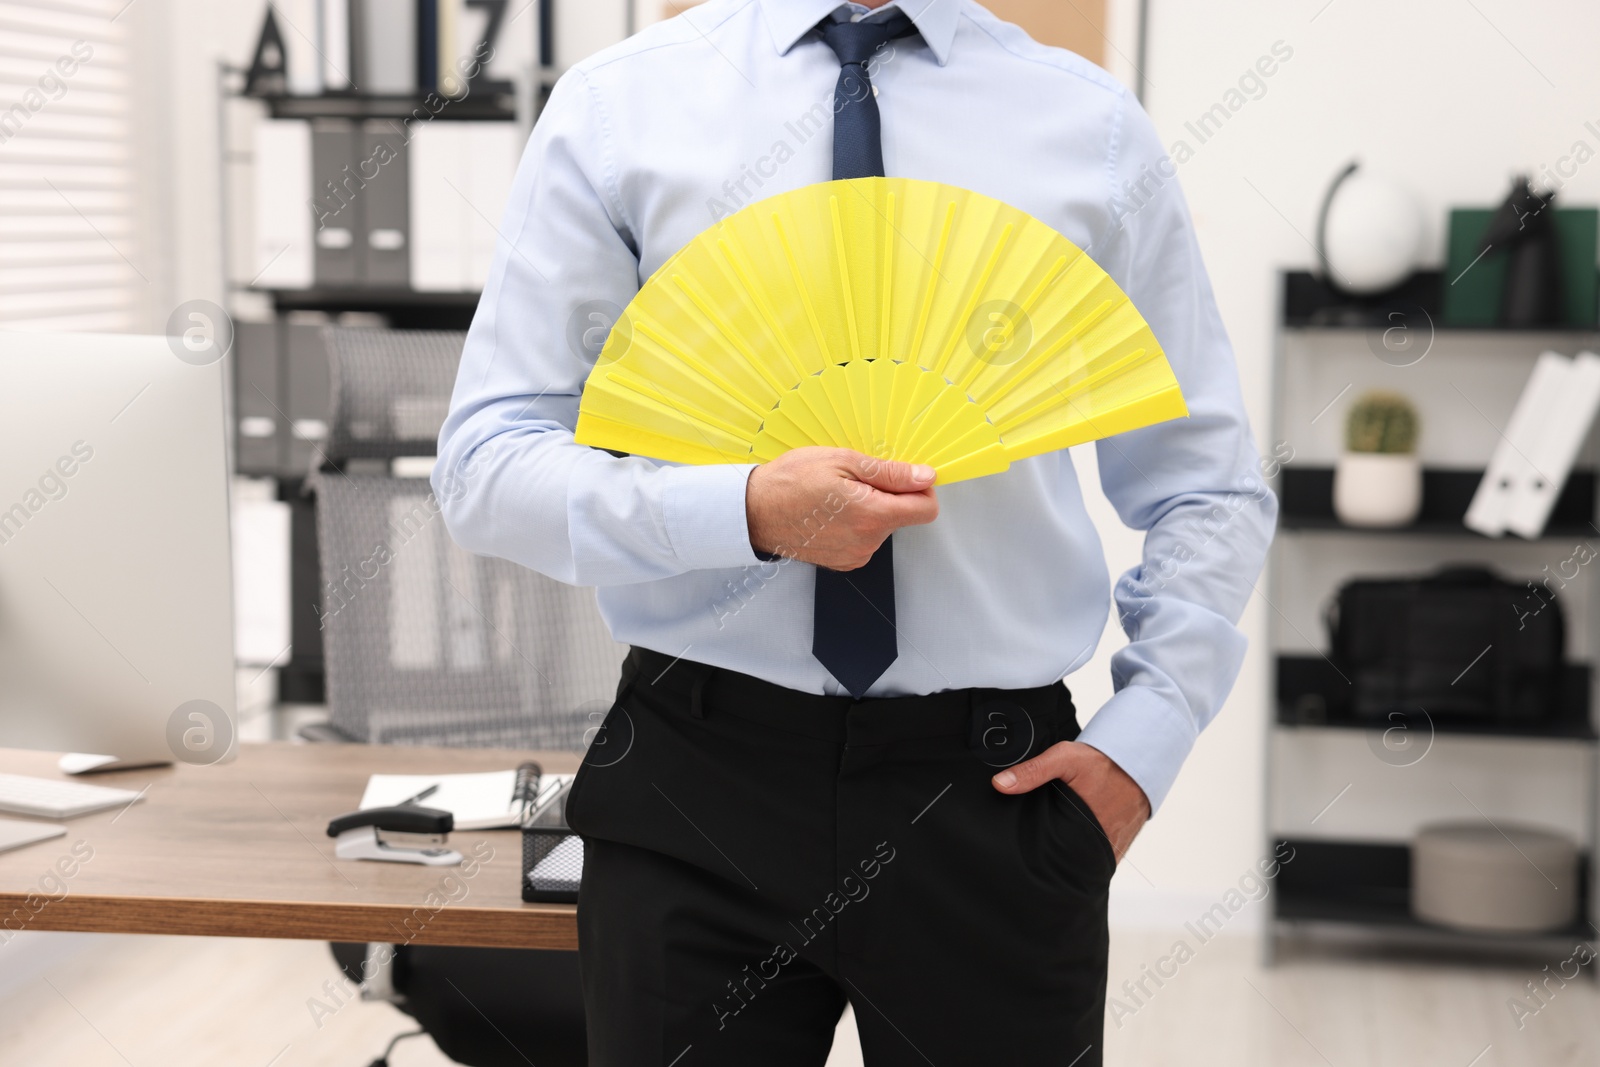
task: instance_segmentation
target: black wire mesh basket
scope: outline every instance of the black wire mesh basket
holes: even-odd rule
[[[521,897],[526,902],[551,903],[576,903],[583,869],[583,840],[566,823],[565,808],[570,782],[566,782],[552,801],[542,805],[522,827],[522,874]]]

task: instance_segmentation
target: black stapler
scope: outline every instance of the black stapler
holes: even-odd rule
[[[459,865],[464,858],[458,851],[445,847],[455,817],[449,811],[408,804],[397,806],[371,808],[348,813],[330,820],[327,835],[336,839],[335,851],[337,858],[411,863],[433,866]]]

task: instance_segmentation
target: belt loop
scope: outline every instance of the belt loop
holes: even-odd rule
[[[619,685],[614,704],[625,704],[639,682],[643,669],[642,663],[643,651],[634,645],[623,660],[619,681]]]
[[[714,668],[694,671],[694,680],[692,686],[690,708],[692,716],[697,719],[705,719],[705,713],[703,695],[705,686],[714,671]]]
[[[1055,709],[1058,722],[1058,736],[1061,741],[1076,741],[1083,730],[1077,716],[1077,709],[1070,690],[1063,681],[1056,684],[1055,689],[1056,704]]]
[[[993,691],[973,688],[967,690],[967,700],[969,708],[969,733],[968,742],[970,750],[982,756],[986,752],[993,738],[990,732],[992,724],[989,715],[992,710],[989,699]]]

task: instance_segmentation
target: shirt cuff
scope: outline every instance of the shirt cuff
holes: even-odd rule
[[[656,476],[663,479],[663,519],[667,537],[677,559],[690,570],[749,567],[760,563],[750,543],[746,506],[746,486],[754,464],[716,464],[662,468]]]
[[[1111,759],[1137,783],[1144,792],[1154,813],[1164,801],[1196,739],[1196,731],[1191,721],[1150,688],[1135,685],[1119,690],[1089,721],[1076,740],[1097,749]]]

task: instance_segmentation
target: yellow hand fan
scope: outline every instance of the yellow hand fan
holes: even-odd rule
[[[1115,282],[1074,243],[1018,209],[969,191],[925,181],[868,177],[809,186],[756,203],[710,227],[668,260],[637,293],[607,340],[583,391],[575,437],[579,443],[681,463],[765,462],[796,446],[830,445],[935,467],[940,485],[1003,471],[1010,462],[1188,414],[1177,381],[1148,324]]]

